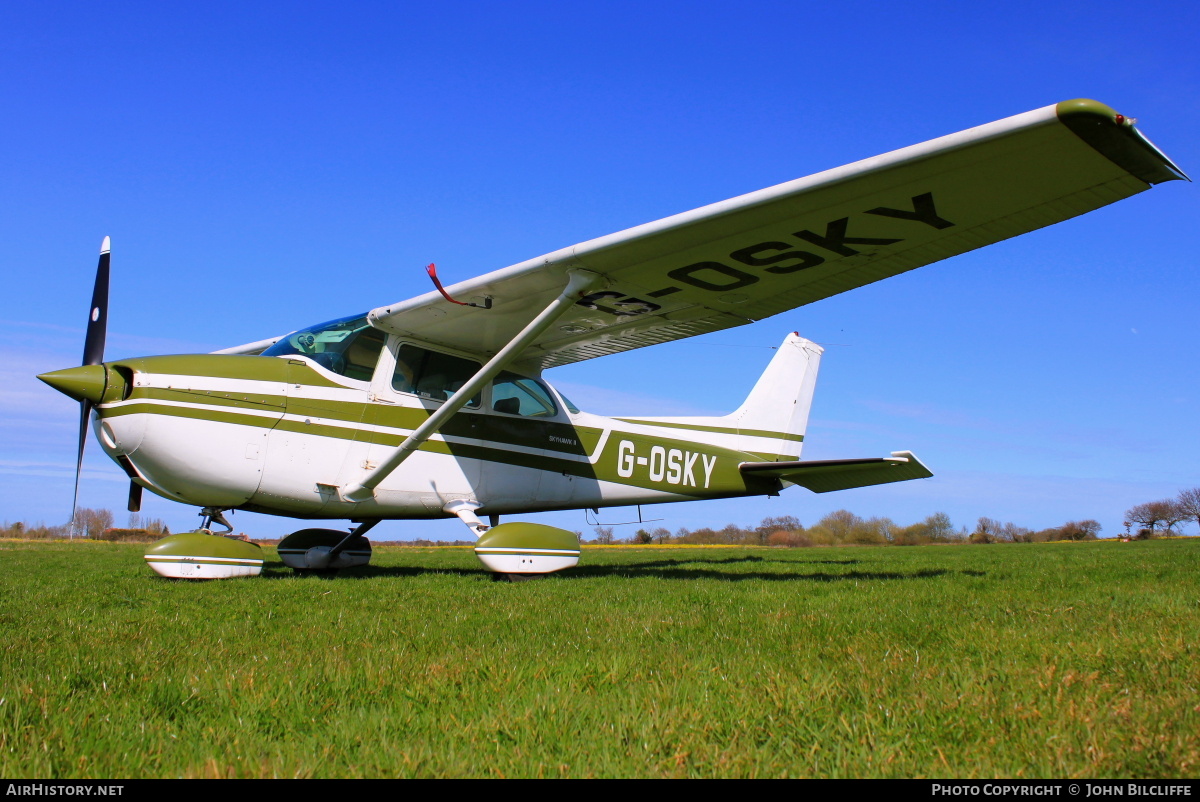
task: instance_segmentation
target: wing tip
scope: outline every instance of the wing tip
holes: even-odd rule
[[[1135,177],[1149,184],[1156,184],[1174,180],[1192,181],[1175,163],[1136,128],[1134,119],[1121,114],[1106,104],[1088,98],[1076,98],[1058,103],[1055,108],[1059,121],[1100,154]]]

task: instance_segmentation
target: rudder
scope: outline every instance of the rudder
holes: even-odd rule
[[[785,339],[741,406],[726,418],[735,422],[742,450],[768,455],[763,447],[768,439],[777,442],[771,460],[798,459],[809,418],[823,348],[794,332]]]
[[[799,459],[810,412],[822,350],[820,346],[794,332],[785,339],[741,406],[729,415],[717,417],[655,417],[621,418],[626,421],[690,430],[689,435],[695,440],[747,452],[768,461],[786,461]]]

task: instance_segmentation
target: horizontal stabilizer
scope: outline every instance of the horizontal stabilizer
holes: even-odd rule
[[[887,458],[751,463],[743,463],[739,467],[742,473],[762,477],[773,477],[789,483],[799,485],[817,493],[821,493],[915,479],[928,478],[934,475],[909,451],[897,451]]]

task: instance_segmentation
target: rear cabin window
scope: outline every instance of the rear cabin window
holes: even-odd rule
[[[580,414],[581,410],[568,398],[559,391],[559,396],[563,402],[568,411],[573,414]]]
[[[473,361],[432,351],[409,344],[402,344],[397,351],[397,361],[392,383],[394,389],[401,392],[414,394],[427,399],[443,402],[464,385],[481,369],[481,365]],[[469,408],[479,408],[481,396],[477,395],[465,405]]]
[[[557,407],[549,391],[537,380],[510,373],[503,372],[494,381],[492,387],[492,409],[498,412],[529,417],[554,417],[557,413]]]
[[[291,334],[261,353],[265,356],[277,356],[300,355],[307,357],[331,372],[359,381],[370,381],[385,340],[383,332],[370,326],[365,315],[359,315],[323,323]]]

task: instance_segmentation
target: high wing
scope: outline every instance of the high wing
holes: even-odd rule
[[[1151,184],[1188,177],[1134,127],[1132,120],[1093,100],[1071,100],[686,212],[565,248],[452,286],[448,293],[468,302],[491,298],[490,310],[454,305],[435,292],[371,311],[370,322],[383,330],[470,353],[493,355],[564,288],[571,267],[601,274],[607,285],[591,292],[527,347],[519,362],[531,369],[546,368],[749,323],[964,252],[1070,218],[1148,189]]]
[[[816,493],[821,493],[929,477],[934,476],[910,451],[891,452],[891,458],[877,458],[810,461],[744,463],[738,467],[743,474],[774,478],[804,487]]]

